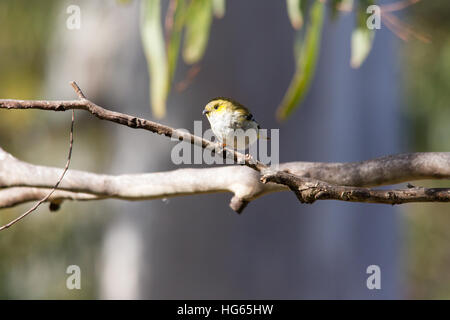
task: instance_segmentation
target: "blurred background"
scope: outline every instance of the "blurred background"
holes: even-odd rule
[[[450,265],[450,209],[446,204],[417,204],[394,207],[370,204],[352,204],[327,201],[302,206],[290,192],[267,195],[251,203],[240,217],[228,208],[229,194],[202,195],[140,202],[110,200],[80,203],[65,201],[58,212],[50,212],[45,204],[25,220],[0,234],[0,298],[5,299],[291,299],[314,298],[345,299],[450,298],[450,277],[446,271]],[[359,69],[350,68],[350,41],[355,22],[355,12],[334,15],[327,9],[315,75],[300,107],[284,123],[276,120],[276,110],[288,87],[295,70],[294,45],[297,36],[289,21],[285,1],[228,0],[224,17],[213,20],[203,58],[194,68],[185,64],[180,55],[162,122],[176,128],[193,129],[193,120],[202,120],[201,111],[207,101],[216,96],[230,96],[249,107],[263,127],[280,129],[280,161],[358,161],[395,153],[426,151],[450,151],[450,2],[443,0],[421,1],[394,14],[403,22],[429,37],[430,42],[413,39],[406,41],[383,24],[376,34],[370,54]],[[88,98],[104,107],[154,120],[149,101],[149,76],[139,28],[140,1],[72,1],[2,0],[0,4],[0,97],[19,99],[71,99],[75,96],[68,82],[75,79]],[[76,112],[75,139],[71,168],[107,174],[151,172],[178,169],[169,159],[174,142],[152,134],[101,121],[86,113]],[[0,110],[0,146],[20,159],[34,164],[63,167],[67,155],[70,113]],[[66,27],[67,7],[73,3],[81,7],[81,29],[70,30]],[[66,269],[70,264],[81,267],[81,290],[68,290]],[[368,290],[366,268],[373,264],[381,267],[381,290]],[[0,211],[0,223],[4,224],[29,208],[30,204]],[[448,181],[421,181],[414,184],[428,186],[448,186]],[[170,1],[161,1],[162,21]]]

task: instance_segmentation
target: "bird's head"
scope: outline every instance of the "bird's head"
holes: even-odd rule
[[[211,100],[205,107],[202,114],[208,117],[215,115],[219,115],[223,114],[227,112],[239,112],[245,114],[249,112],[244,106],[237,102],[231,99],[223,97],[219,97]]]

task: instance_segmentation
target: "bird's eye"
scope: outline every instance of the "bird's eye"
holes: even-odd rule
[[[219,108],[219,104],[217,104],[214,106],[214,110],[215,108],[216,110]]]

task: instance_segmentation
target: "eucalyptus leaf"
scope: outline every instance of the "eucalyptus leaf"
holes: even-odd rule
[[[183,48],[183,59],[188,64],[193,64],[199,61],[202,57],[205,51],[209,36],[210,28],[212,20],[212,0],[192,0],[188,9],[185,25],[186,30]]]
[[[277,111],[277,116],[279,120],[285,120],[303,100],[308,89],[315,71],[316,64],[319,53],[325,6],[321,1],[317,0],[312,5],[310,12],[310,21],[307,27],[303,46],[296,58],[297,62],[297,68],[286,93]]]
[[[350,64],[352,68],[359,68],[364,61],[367,57],[371,50],[375,34],[374,30],[370,30],[367,28],[361,28],[357,27],[352,33],[351,42],[351,57]]]
[[[367,57],[371,50],[375,34],[375,30],[370,30],[367,25],[367,19],[368,17],[366,11],[368,6],[374,4],[374,0],[361,0],[357,9],[356,22],[356,28],[353,30],[351,38],[351,55],[350,64],[352,68],[357,68],[361,66],[361,65]]]
[[[169,72],[168,81],[168,87],[170,88],[174,75],[175,71],[180,48],[182,32],[184,24],[186,7],[185,0],[175,0],[176,6],[173,18],[173,23],[172,28],[170,33],[167,47],[168,67],[168,74]]]
[[[212,6],[213,4],[213,10],[215,17],[220,18],[218,19],[223,18],[224,14],[225,16],[225,9],[226,7],[225,0],[211,0],[213,1]]]
[[[166,108],[166,101],[168,93],[168,68],[165,50],[165,44],[161,22],[161,15],[160,0],[142,0],[141,5],[141,24],[140,26],[142,43],[147,62],[150,78],[150,98],[153,115],[157,118],[161,118],[165,116]]]
[[[302,4],[302,0],[286,0],[287,6],[288,15],[291,23],[294,29],[299,29],[302,27],[303,23]]]

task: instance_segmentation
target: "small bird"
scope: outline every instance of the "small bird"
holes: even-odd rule
[[[206,115],[210,123],[212,131],[223,147],[228,146],[238,150],[245,150],[260,137],[259,133],[260,127],[248,109],[241,104],[229,98],[219,97],[211,100],[205,107],[203,111],[203,115]]]

